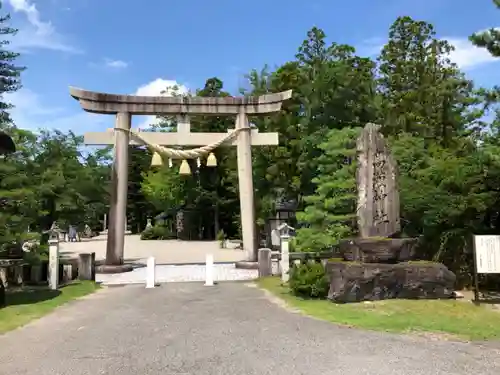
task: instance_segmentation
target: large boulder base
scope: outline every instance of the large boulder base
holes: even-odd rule
[[[418,241],[418,238],[388,238],[375,237],[371,238],[355,238],[342,241],[339,245],[341,255],[345,261],[354,261],[368,263],[394,263],[411,260],[413,258]]]
[[[328,299],[334,302],[341,303],[382,300],[387,299],[446,299],[453,298],[456,278],[455,274],[449,270],[443,264],[427,262],[405,262],[397,264],[385,264],[329,261],[326,266],[326,272],[330,279],[330,285]]]

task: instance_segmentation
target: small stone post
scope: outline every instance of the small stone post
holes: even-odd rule
[[[271,249],[267,248],[262,248],[258,250],[258,273],[259,277],[264,277],[273,275],[272,274],[272,268]]]
[[[8,268],[2,267],[0,269],[0,284],[1,284],[5,287],[9,286],[8,285],[7,270],[7,269]]]
[[[62,277],[63,283],[67,283],[71,281],[72,279],[72,265],[70,264],[64,264],[63,267],[63,275]]]
[[[59,240],[54,238],[49,240],[49,259],[48,276],[48,280],[49,286],[51,290],[57,290],[58,286],[59,278]]]
[[[205,286],[213,286],[214,284],[214,277],[213,273],[214,269],[214,258],[212,254],[207,254],[206,257],[206,275]]]
[[[37,264],[38,265],[34,265],[31,267],[30,276],[30,281],[35,284],[39,284],[41,282],[42,278],[42,266]]]
[[[280,262],[281,274],[281,279],[284,283],[288,282],[289,278],[289,268],[290,270],[289,261],[289,249],[290,231],[295,229],[287,225],[289,224],[284,223],[278,227],[280,233],[281,243],[281,258]]]
[[[14,278],[13,283],[14,281],[15,285],[22,286],[24,283],[24,273],[23,266],[21,265],[17,265],[15,266],[14,267]]]
[[[155,288],[156,280],[155,274],[155,270],[156,266],[154,257],[149,257],[147,261],[147,271],[146,288]]]
[[[95,253],[79,253],[78,272],[78,280],[88,280],[95,281],[95,275],[94,268],[95,266],[94,261],[95,257]]]

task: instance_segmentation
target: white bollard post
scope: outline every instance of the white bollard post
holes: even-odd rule
[[[58,290],[59,274],[59,241],[55,239],[51,239],[49,242],[49,259],[48,276],[48,280],[49,286],[51,290]]]
[[[205,286],[214,286],[213,269],[214,263],[214,259],[212,254],[207,254],[206,257],[206,277]]]
[[[155,258],[153,257],[149,257],[147,261],[147,273],[146,288],[155,288],[156,281],[155,276],[155,266],[156,268],[155,262]]]
[[[289,241],[290,237],[287,232],[286,234],[281,235],[281,259],[280,263],[281,273],[281,279],[283,283],[289,282]]]

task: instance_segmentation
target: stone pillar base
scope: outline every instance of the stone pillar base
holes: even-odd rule
[[[123,273],[127,272],[131,272],[133,269],[132,265],[127,264],[119,265],[107,265],[103,264],[103,265],[96,266],[96,273],[107,274]]]
[[[239,269],[253,269],[258,270],[259,268],[259,264],[258,262],[246,261],[235,262],[235,267]]]

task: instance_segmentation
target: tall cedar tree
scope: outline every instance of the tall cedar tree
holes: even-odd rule
[[[486,48],[492,55],[496,57],[500,57],[500,30],[497,28],[490,28],[489,30],[477,32],[470,36],[469,38],[475,46]],[[492,0],[495,6],[500,9],[500,0]]]
[[[466,80],[455,64],[450,61],[448,57],[453,48],[447,41],[436,38],[434,28],[431,24],[408,17],[399,17],[390,28],[388,43],[384,46],[379,58],[379,74],[378,87],[381,97],[382,120],[385,134],[394,135],[405,133],[421,136],[432,142],[437,141],[446,146],[450,144],[454,138],[474,124],[480,116],[471,105],[475,103],[472,91],[472,83]]]
[[[25,188],[29,180],[25,166],[18,151],[17,155],[4,156],[0,161],[0,251],[5,251],[10,244],[18,242],[20,234],[28,223],[24,216],[30,203],[31,193]],[[10,14],[0,16],[0,63],[0,130],[10,133],[17,143],[25,136],[25,132],[17,131],[13,126],[9,111],[13,106],[5,101],[5,94],[17,91],[21,86],[20,76],[24,68],[16,65],[15,61],[20,54],[8,50],[9,40],[18,30],[9,26]],[[0,10],[2,5],[0,2]]]

